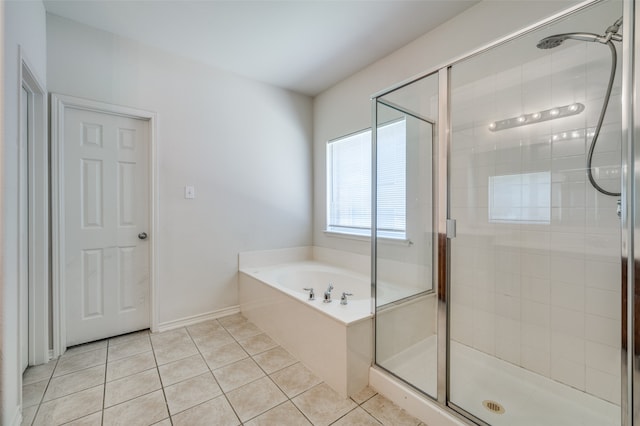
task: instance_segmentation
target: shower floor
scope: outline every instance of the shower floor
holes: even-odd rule
[[[471,348],[456,342],[451,341],[451,368],[450,401],[492,425],[501,426],[513,425],[526,426],[538,426],[542,424],[570,426],[611,426],[620,424],[620,407],[608,402]],[[411,378],[410,382],[430,395],[436,395],[436,336],[434,335],[416,344],[382,363],[382,366],[403,378]],[[485,399],[499,403],[506,411],[502,414],[493,413],[483,406]]]

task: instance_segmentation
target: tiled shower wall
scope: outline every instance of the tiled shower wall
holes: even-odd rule
[[[612,402],[620,404],[620,347],[621,308],[620,223],[615,211],[618,198],[598,194],[588,182],[585,168],[587,151],[603,100],[609,69],[608,49],[599,43],[576,43],[568,47],[530,53],[534,59],[503,70],[498,68],[482,74],[483,65],[472,60],[455,66],[452,72],[452,138],[450,170],[451,216],[457,220],[457,237],[452,241],[451,310],[451,330],[453,339],[491,355]],[[618,76],[604,127],[596,151],[597,180],[607,189],[619,192],[621,139],[620,128],[620,82]],[[585,104],[585,110],[576,116],[495,132],[489,131],[488,124],[494,121],[575,103]],[[490,204],[492,209],[511,209],[513,220],[491,221]],[[510,176],[511,188],[489,186],[493,176]],[[531,182],[525,174],[536,173],[537,179]],[[527,222],[528,217],[538,217],[539,223]]]

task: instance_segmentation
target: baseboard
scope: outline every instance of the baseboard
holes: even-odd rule
[[[176,320],[164,322],[158,325],[157,332],[162,332],[193,325],[205,321],[215,319],[234,314],[240,313],[240,305],[234,306],[206,313],[183,318]]]
[[[21,426],[23,418],[22,415],[22,407],[20,406],[19,405],[16,409],[15,415],[13,419],[9,424],[13,426]],[[1,417],[0,420],[1,422]]]

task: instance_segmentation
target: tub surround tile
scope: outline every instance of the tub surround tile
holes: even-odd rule
[[[248,358],[249,356],[239,344],[235,342],[228,344],[204,351],[201,350],[202,355],[211,370],[217,369],[240,360]]]
[[[174,426],[207,426],[211,425],[224,426],[235,426],[240,424],[239,420],[225,396],[221,395],[213,399],[174,415],[171,419]]]
[[[289,398],[292,398],[304,392],[321,383],[321,379],[316,376],[301,363],[297,363],[274,373],[270,376],[277,385],[286,393]]]
[[[49,381],[47,380],[37,382],[22,386],[22,406],[25,407],[37,406],[41,402]]]
[[[376,395],[361,406],[374,417],[384,424],[391,424],[401,426],[416,426],[420,424],[420,420],[417,419],[410,415],[405,411],[381,395]]]
[[[297,408],[289,401],[284,403],[251,420],[244,425],[249,426],[270,426],[274,425],[285,426],[311,426],[311,424]]]
[[[165,388],[165,394],[171,415],[181,412],[204,402],[212,399],[222,394],[220,387],[216,382],[212,375],[209,371],[208,373],[189,379]]]
[[[322,383],[309,390],[293,399],[293,402],[314,425],[329,425],[356,407],[356,405],[352,400],[343,398],[326,384]]]
[[[103,426],[119,425],[136,426],[144,426],[158,422],[169,417],[165,401],[162,390],[158,390],[153,392],[114,406],[104,410],[103,419]]]
[[[226,392],[230,391],[262,377],[266,375],[252,359],[248,358],[213,371],[213,373],[221,388]]]
[[[157,369],[151,369],[140,373],[110,382],[106,383],[105,390],[104,406],[109,407],[151,392],[162,388]]]
[[[71,394],[83,390],[97,386],[104,383],[105,377],[105,370],[104,366],[100,365],[58,377],[52,378],[45,393],[43,401],[47,401]]]
[[[332,424],[335,426],[379,426],[383,424],[381,423],[360,407],[357,407],[346,415],[334,423]],[[396,423],[389,423],[392,424]]]
[[[263,413],[287,400],[287,398],[268,377],[264,377],[232,391],[227,394],[229,401],[240,418],[240,420],[244,422]]]
[[[240,345],[251,355],[255,355],[259,353],[264,352],[279,345],[274,341],[265,333],[262,333],[240,341],[239,340]]]
[[[199,354],[160,366],[159,371],[163,386],[168,386],[179,382],[202,374],[209,371],[209,370],[201,355]]]
[[[291,365],[295,364],[297,360],[285,350],[279,346],[264,352],[263,352],[253,357],[260,367],[268,374],[270,374]]]
[[[107,349],[101,349],[74,355],[64,358],[60,358],[52,376],[55,377],[81,370],[99,365],[103,365],[106,363]]]
[[[36,366],[29,366],[23,374],[23,385],[27,385],[44,380],[49,380],[52,376],[57,364],[58,360],[56,359],[47,363]]]
[[[35,426],[44,425],[58,425],[72,421],[100,411],[102,408],[104,386],[100,385],[90,389],[85,390],[60,398],[50,401],[41,404],[36,416],[34,423]]]
[[[156,367],[155,359],[152,351],[149,351],[126,358],[108,362],[107,365],[106,382],[112,381]]]

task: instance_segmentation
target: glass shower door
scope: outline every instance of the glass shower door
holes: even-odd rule
[[[540,40],[550,35],[577,32],[600,34],[623,14],[621,1],[605,1],[576,13],[566,19],[458,63],[451,68],[450,213],[457,223],[457,237],[451,241],[449,389],[449,405],[491,425],[620,425],[620,354],[621,307],[620,222],[615,210],[620,197],[600,194],[589,182],[587,168],[590,147],[606,95],[611,60],[610,49],[602,43],[568,39],[551,50],[549,45],[537,46]],[[593,155],[592,168],[594,179],[609,192],[620,193],[621,153],[620,75],[616,77],[599,140]]]
[[[437,303],[434,281],[433,252],[433,151],[438,100],[437,74],[422,80],[409,90],[399,90],[376,100],[376,105],[376,211],[375,266],[376,308],[376,364],[433,398],[437,396]]]

